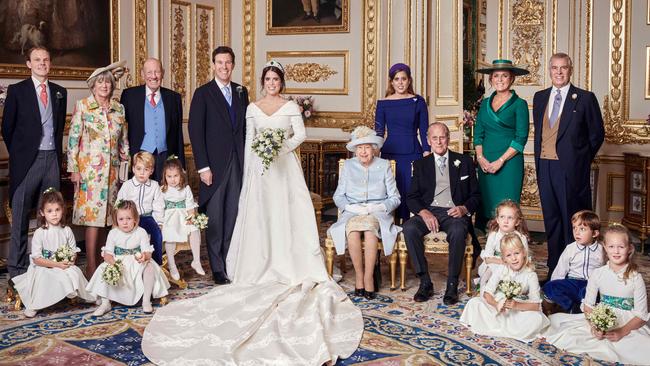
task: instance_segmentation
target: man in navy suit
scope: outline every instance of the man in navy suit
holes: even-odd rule
[[[573,86],[570,82],[572,71],[572,61],[566,53],[557,53],[552,56],[549,63],[549,71],[553,87],[535,93],[533,101],[533,115],[535,131],[534,148],[537,180],[548,243],[548,260],[549,278],[556,266],[560,256],[567,244],[573,241],[571,218],[573,214],[581,210],[592,210],[590,180],[590,170],[591,164],[604,140],[604,125],[598,101],[593,93]]]
[[[209,218],[206,238],[210,264],[214,279],[216,284],[226,284],[230,282],[227,276],[225,263],[237,215],[239,198],[242,182],[245,134],[245,114],[249,101],[246,88],[231,81],[232,72],[235,64],[235,56],[231,47],[221,46],[212,51],[212,68],[215,78],[207,83],[196,89],[191,103],[189,115],[189,134],[195,161],[201,181],[199,192],[199,206],[205,211]]]
[[[472,159],[468,156],[448,150],[450,131],[444,123],[436,122],[428,127],[427,139],[433,153],[413,163],[413,176],[406,200],[409,210],[415,215],[404,223],[403,232],[411,262],[420,281],[419,288],[414,297],[415,302],[426,302],[433,294],[433,286],[428,271],[428,265],[424,251],[423,237],[430,232],[445,231],[449,244],[448,277],[443,301],[446,305],[455,304],[458,300],[457,288],[466,244],[465,240],[471,225],[471,215],[477,210],[480,200],[476,172]]]
[[[141,73],[146,85],[125,89],[122,93],[120,102],[125,106],[125,117],[128,124],[128,136],[131,156],[140,151],[147,151],[153,154],[155,158],[155,163],[153,179],[159,182],[162,177],[162,171],[163,165],[169,155],[176,155],[185,166],[182,124],[182,106],[180,94],[176,92],[161,86],[164,75],[164,70],[160,61],[154,58],[149,58],[144,62]]]
[[[34,47],[27,52],[26,65],[31,71],[31,77],[8,88],[2,123],[2,136],[9,152],[10,198],[12,213],[11,235],[8,265],[9,274],[12,278],[27,271],[29,263],[27,252],[27,236],[30,210],[36,206],[43,191],[49,187],[60,188],[60,166],[62,155],[62,140],[66,114],[67,94],[66,89],[48,80],[50,68],[50,53],[45,47]]]

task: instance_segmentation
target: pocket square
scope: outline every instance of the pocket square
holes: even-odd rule
[[[462,181],[463,180],[467,179],[469,176],[470,175],[465,175],[467,176],[461,176],[460,180]]]

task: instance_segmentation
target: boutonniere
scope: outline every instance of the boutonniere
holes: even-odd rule
[[[58,91],[57,91],[55,95],[56,97],[56,99],[62,99],[63,97],[62,93]]]
[[[455,167],[459,167],[461,163],[460,160],[456,159],[453,164],[454,164]]]
[[[573,100],[577,99],[577,94],[575,93],[573,93],[571,97]]]

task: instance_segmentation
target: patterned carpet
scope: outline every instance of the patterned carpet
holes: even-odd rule
[[[411,300],[418,284],[411,274],[406,292],[390,291],[386,285],[388,265],[382,266],[384,284],[378,297],[371,301],[354,297],[353,301],[363,310],[365,331],[360,348],[348,359],[338,361],[337,365],[365,365],[380,366],[413,365],[567,365],[608,364],[559,351],[554,347],[539,340],[528,344],[508,339],[476,336],[457,321],[468,298],[464,295],[458,305],[446,307],[441,301],[445,277],[446,257],[430,257],[432,277],[436,286],[436,294],[430,302],[416,303]],[[99,319],[91,316],[94,306],[72,303],[66,299],[54,307],[41,311],[34,319],[26,319],[21,312],[14,311],[5,303],[0,304],[0,365],[149,365],[140,348],[141,335],[151,316],[143,313],[140,307],[114,306],[112,311]],[[208,278],[193,275],[188,278],[189,287],[184,291],[172,286],[170,300],[199,296],[209,291],[213,286]],[[533,243],[531,246],[542,276],[545,257],[545,246]],[[352,269],[348,259],[348,269],[341,284],[349,294],[354,286]],[[645,283],[650,284],[650,260],[646,254],[639,262],[644,270]],[[186,252],[177,255],[180,269],[189,269],[190,254]],[[4,293],[7,280],[3,278],[0,290]]]

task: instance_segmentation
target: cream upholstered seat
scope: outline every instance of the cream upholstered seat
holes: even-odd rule
[[[328,233],[325,243],[326,263],[328,274],[331,276],[333,272],[333,267],[335,252],[335,246],[333,240]],[[396,289],[396,272],[398,255],[395,249],[389,257],[390,268],[391,276],[391,290]],[[341,173],[344,163],[345,159],[339,159],[339,174]],[[395,174],[396,165],[394,160],[391,160],[390,162],[393,175]],[[377,249],[383,253],[383,246],[380,238],[379,237]]]

